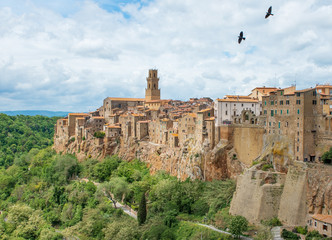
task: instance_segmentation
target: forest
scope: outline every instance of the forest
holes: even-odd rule
[[[27,116],[23,115],[13,116],[9,116],[5,114],[0,113],[0,167],[2,166],[7,167],[12,165],[15,158],[21,155],[21,154],[29,152],[33,148],[42,149],[53,144],[54,126],[58,117],[52,117],[52,118],[41,116]]]
[[[148,167],[137,158],[130,162],[121,160],[118,156],[114,155],[100,161],[95,159],[89,158],[79,163],[74,155],[67,154],[59,155],[52,148],[53,126],[57,118],[35,117],[23,116],[11,117],[1,114],[0,119],[1,149],[0,182],[0,239],[140,239],[233,239],[233,236],[219,233],[197,223],[210,224],[233,233],[235,237],[248,230],[248,223],[245,218],[238,216],[229,216],[228,211],[235,188],[235,182],[231,180],[206,182],[188,179],[182,182],[162,171],[154,175],[150,174]],[[123,212],[121,208],[115,207],[114,202],[120,202],[139,212],[137,221]],[[261,232],[263,239],[269,232],[265,230]]]

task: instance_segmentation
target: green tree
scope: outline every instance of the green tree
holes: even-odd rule
[[[145,193],[143,193],[141,199],[138,210],[137,217],[139,225],[141,225],[145,223],[147,214],[146,203]]]
[[[245,217],[241,216],[236,216],[234,217],[233,217],[229,226],[229,229],[231,233],[237,237],[244,233],[243,232],[247,231],[248,227],[248,222]]]
[[[325,152],[322,156],[321,161],[322,159],[323,163],[328,164],[332,164],[332,147],[328,150],[330,151]]]

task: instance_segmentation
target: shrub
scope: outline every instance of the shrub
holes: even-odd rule
[[[262,222],[263,225],[273,227],[278,226],[282,226],[282,224],[278,218],[276,217],[273,218],[269,220],[263,221]]]
[[[296,240],[300,239],[300,237],[296,234],[285,229],[283,229],[282,232],[281,236],[285,239]]]
[[[303,235],[306,235],[308,231],[307,230],[307,226],[305,227],[297,226],[299,227],[295,227],[293,230],[293,232],[299,233]]]
[[[321,235],[320,235],[318,231],[314,230],[314,231],[309,232],[306,237],[305,239],[308,240],[324,240],[325,238]]]
[[[325,164],[332,164],[332,146],[329,151],[325,152],[322,156],[321,161]]]
[[[230,223],[229,228],[230,232],[234,235],[238,237],[239,236],[244,232],[247,231],[248,227],[248,222],[246,218],[242,216],[237,216],[233,217]]]
[[[99,138],[104,138],[105,136],[105,132],[98,131],[94,133],[94,137]]]
[[[75,141],[75,137],[72,137],[70,140],[70,142],[74,142]]]
[[[269,169],[273,168],[273,165],[271,164],[265,164],[262,166],[262,170],[265,171],[269,170]]]
[[[86,140],[85,136],[83,136],[82,139],[83,141]]]

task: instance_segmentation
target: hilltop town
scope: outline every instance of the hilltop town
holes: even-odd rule
[[[157,69],[150,69],[146,81],[145,98],[125,98],[109,97],[105,98],[101,107],[91,113],[71,113],[66,117],[57,121],[54,138],[54,147],[57,152],[75,153],[80,160],[88,158],[103,158],[108,155],[117,154],[128,161],[137,158],[147,163],[152,172],[163,170],[183,180],[187,178],[207,180],[233,178],[237,178],[237,189],[233,199],[230,212],[244,216],[253,223],[276,216],[285,223],[292,225],[305,225],[317,214],[332,215],[332,166],[320,164],[322,156],[332,145],[332,85],[326,84],[299,90],[294,85],[287,88],[267,87],[255,87],[247,96],[229,95],[213,100],[209,97],[199,98],[192,98],[186,101],[162,99]]]

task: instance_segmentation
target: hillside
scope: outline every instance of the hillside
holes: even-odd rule
[[[25,115],[32,116],[41,115],[39,116],[54,117],[63,117],[67,115],[68,115],[69,112],[60,111],[56,111],[38,110],[17,110],[15,111],[0,111],[0,113],[3,113],[10,116]]]

